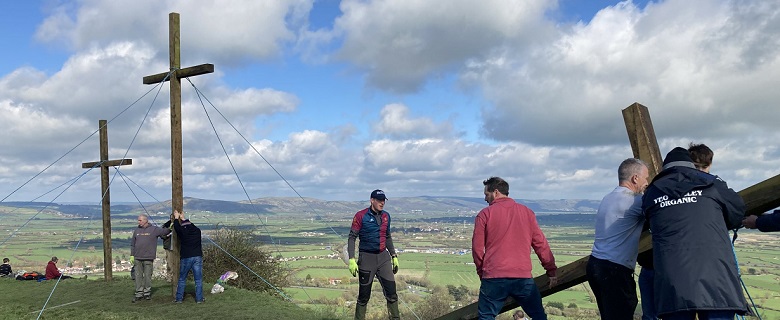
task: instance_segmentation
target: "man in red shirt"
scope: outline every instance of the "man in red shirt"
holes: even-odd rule
[[[517,301],[528,316],[535,320],[546,320],[547,316],[542,305],[541,296],[532,277],[532,265],[530,259],[530,251],[532,247],[549,277],[549,286],[557,285],[555,260],[548,243],[537,222],[533,211],[509,197],[509,184],[498,176],[483,180],[485,199],[489,206],[480,211],[475,219],[475,225],[472,241],[472,253],[477,273],[481,280],[478,308],[479,320],[494,319],[502,308],[507,296],[511,296]]]

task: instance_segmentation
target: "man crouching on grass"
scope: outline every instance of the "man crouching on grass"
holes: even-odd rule
[[[481,280],[478,307],[479,320],[494,319],[502,308],[507,296],[512,296],[533,320],[546,320],[547,317],[542,304],[541,296],[531,274],[532,266],[530,259],[530,249],[533,248],[548,276],[550,287],[557,285],[555,260],[545,236],[539,227],[533,211],[509,197],[509,184],[499,177],[492,177],[483,181],[485,200],[489,206],[481,210],[476,217],[472,241],[472,253],[477,273]]]

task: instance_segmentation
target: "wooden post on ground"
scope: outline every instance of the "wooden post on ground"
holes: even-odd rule
[[[110,210],[110,192],[109,167],[113,166],[132,165],[132,159],[109,160],[108,151],[108,132],[106,120],[99,120],[100,156],[100,161],[96,162],[92,162],[82,163],[82,168],[89,169],[99,166],[101,171],[102,216],[103,228],[103,242],[104,264],[104,279],[108,282],[112,281],[112,265],[113,267],[111,240],[112,235],[111,231]]]
[[[623,110],[624,119],[634,155],[648,164],[651,179],[662,169],[662,160],[660,152],[647,108],[640,104],[635,103]],[[738,192],[747,205],[746,215],[757,215],[776,207],[780,206],[780,174]],[[586,273],[585,269],[590,256],[586,256],[559,268],[557,272],[558,284],[554,287],[548,287],[548,279],[546,275],[537,276],[534,280],[543,297],[565,290],[586,281]],[[477,314],[478,301],[437,318],[440,320],[478,319]],[[644,232],[640,238],[639,253],[652,249],[652,242],[649,232]],[[508,298],[500,312],[501,313],[516,309],[519,305],[513,298]]]
[[[169,16],[169,54],[170,76],[168,72],[143,77],[143,84],[154,84],[169,80],[170,90],[171,143],[172,192],[172,210],[183,212],[183,180],[182,159],[183,155],[182,136],[181,91],[181,78],[200,75],[213,72],[215,67],[211,64],[207,64],[181,69],[180,62],[180,17],[179,13],[171,12]],[[179,273],[180,255],[180,244],[175,232],[173,234],[171,250],[166,253],[166,260],[172,285],[172,294],[175,298]]]

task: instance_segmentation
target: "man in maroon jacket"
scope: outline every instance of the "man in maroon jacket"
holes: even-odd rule
[[[47,280],[51,280],[60,278],[61,279],[70,279],[73,277],[62,275],[55,264],[58,262],[58,258],[55,256],[53,257],[52,257],[50,261],[49,261],[45,270],[45,276]]]
[[[535,320],[546,320],[547,316],[542,305],[541,296],[532,277],[532,265],[530,259],[530,251],[532,247],[549,277],[550,286],[557,284],[555,260],[548,243],[537,222],[533,211],[509,197],[509,184],[498,176],[483,180],[485,199],[489,206],[480,211],[475,219],[475,225],[472,241],[472,253],[477,272],[481,280],[478,308],[479,319],[494,319],[502,308],[507,296],[511,296],[517,301],[528,316]]]

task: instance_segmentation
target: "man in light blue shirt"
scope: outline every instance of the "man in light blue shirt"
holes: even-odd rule
[[[648,169],[645,163],[638,159],[630,158],[623,161],[618,169],[619,186],[603,198],[596,215],[595,238],[591,256],[586,269],[587,279],[595,296],[602,320],[632,320],[638,302],[633,274],[638,252],[638,244],[645,218],[641,211],[642,201],[642,193],[648,185]]]

